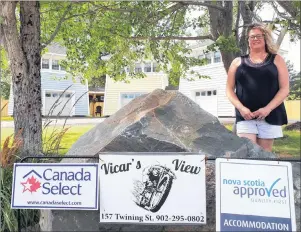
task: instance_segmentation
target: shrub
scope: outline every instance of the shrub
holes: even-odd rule
[[[0,190],[1,212],[1,231],[7,232],[8,231],[18,231],[18,219],[17,210],[11,208],[12,183],[13,179],[13,164],[19,161],[18,152],[19,149],[23,144],[18,134],[23,132],[20,130],[15,138],[12,139],[12,136],[7,137],[4,142],[2,151],[0,153],[1,160],[0,179]],[[21,219],[20,217],[21,228],[26,228],[30,226],[37,224],[39,220],[39,210],[21,210]]]

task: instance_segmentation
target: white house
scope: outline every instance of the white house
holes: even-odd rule
[[[203,58],[207,58],[208,64],[203,66],[195,67],[191,69],[202,75],[211,77],[208,79],[201,78],[203,79],[194,78],[194,80],[180,79],[179,87],[179,91],[200,105],[200,107],[213,115],[217,117],[235,117],[235,109],[228,99],[226,95],[226,90],[227,74],[223,64],[220,52],[211,52],[207,54],[203,54],[207,44],[209,43],[200,45],[196,44],[191,47],[193,51],[192,54],[193,56]],[[280,54],[284,56],[288,53],[284,50],[280,50]],[[187,75],[193,79],[194,75]]]
[[[89,105],[88,86],[88,82],[81,83],[78,78],[74,78],[69,74],[67,74],[63,67],[59,63],[59,61],[65,58],[66,50],[62,47],[56,44],[54,44],[48,47],[48,52],[43,55],[41,61],[41,71],[42,115],[57,116],[86,116],[90,114]],[[8,109],[8,114],[13,116],[13,92],[11,87]]]

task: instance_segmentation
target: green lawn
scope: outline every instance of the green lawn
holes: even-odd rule
[[[284,137],[280,139],[275,139],[274,147],[273,151],[280,155],[291,155],[296,157],[300,157],[300,131],[288,131],[284,130]],[[78,126],[71,126],[70,128],[63,137],[60,146],[59,154],[65,154],[76,140],[82,135],[88,131],[96,125],[80,125]],[[51,141],[56,141],[56,139],[53,135],[62,129],[62,127],[55,126],[57,127],[49,127],[46,133],[44,130],[44,137],[46,135],[46,141],[49,141],[49,139],[54,138]],[[13,133],[13,128],[1,128],[1,144],[3,144],[5,138]],[[231,130],[233,125],[225,125],[227,129]]]
[[[273,148],[273,152],[277,153],[279,155],[285,156],[289,156],[291,155],[295,157],[300,157],[300,131],[295,130],[291,131],[288,131],[284,129],[285,125],[283,128],[283,131],[284,137],[275,140]],[[232,124],[228,124],[230,125],[225,125],[226,128],[230,130],[232,130]]]
[[[291,155],[296,157],[300,157],[300,131],[285,131],[284,129],[284,137],[279,139],[276,139],[274,145],[274,152],[276,152],[276,153],[284,156],[287,155]]]
[[[71,127],[66,126],[65,128],[69,128],[65,134],[62,138],[60,146],[59,154],[65,154],[76,140],[82,135],[94,127],[96,125],[80,125],[78,126],[69,126]],[[61,131],[63,127],[55,126],[57,127],[52,127],[50,126],[45,132],[44,130],[43,136],[44,144],[47,140],[49,145],[51,141],[56,141],[56,137],[55,135]],[[1,128],[1,146],[2,146],[5,139],[13,133],[13,128]]]

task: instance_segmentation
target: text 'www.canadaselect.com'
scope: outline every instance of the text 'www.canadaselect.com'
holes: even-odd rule
[[[30,205],[81,205],[81,202],[64,201],[63,200],[61,201],[56,201],[55,200],[51,201],[28,201],[26,202]]]

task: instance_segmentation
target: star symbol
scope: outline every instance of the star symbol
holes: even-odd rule
[[[33,192],[37,192],[37,188],[38,190],[41,186],[41,183],[36,179],[32,176],[31,178],[27,178],[26,182],[22,182],[20,183],[24,186],[23,193],[28,190],[28,191],[32,193]]]
[[[28,190],[29,191],[31,192],[31,185],[33,185],[29,183],[29,179],[28,178],[26,182],[22,182],[20,183],[24,186],[23,193]]]

